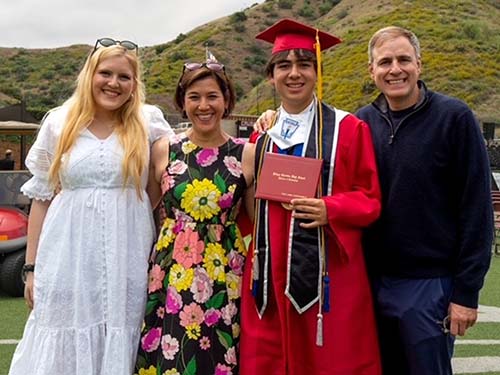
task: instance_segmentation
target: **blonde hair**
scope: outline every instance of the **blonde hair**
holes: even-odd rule
[[[127,50],[118,45],[107,47],[101,47],[91,53],[87,59],[84,66],[78,75],[76,88],[72,95],[65,103],[69,108],[64,127],[58,141],[53,161],[49,173],[49,179],[53,186],[57,186],[59,182],[58,174],[62,166],[62,157],[71,150],[82,130],[86,128],[93,120],[96,110],[96,103],[92,94],[92,85],[93,77],[98,66],[103,60],[114,57],[124,56],[132,67],[135,83],[135,87],[129,100],[115,112],[115,118],[119,124],[115,129],[124,151],[124,157],[122,163],[123,179],[123,186],[125,187],[130,177],[133,181],[138,195],[142,200],[142,191],[141,176],[147,165],[147,134],[141,109],[145,99],[144,86],[141,79],[141,67],[136,52]]]

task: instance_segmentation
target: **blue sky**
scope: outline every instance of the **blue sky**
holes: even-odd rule
[[[47,48],[63,47],[75,44],[93,44],[97,38],[104,36],[135,41],[141,46],[149,46],[168,42],[181,33],[185,33],[205,23],[247,8],[256,3],[261,3],[265,0],[112,0],[11,0],[2,2],[0,13],[0,47]]]

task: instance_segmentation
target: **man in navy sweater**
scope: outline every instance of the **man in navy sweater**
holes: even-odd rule
[[[452,375],[451,363],[454,336],[463,334],[476,322],[479,292],[490,263],[493,228],[493,215],[490,194],[490,171],[484,141],[477,122],[471,110],[462,101],[428,90],[420,79],[421,63],[419,40],[411,31],[397,27],[388,27],[375,32],[369,43],[369,73],[381,93],[373,103],[360,109],[356,115],[370,125],[374,142],[382,193],[382,215],[366,234],[365,247],[368,267],[371,274],[378,324],[384,375]]]

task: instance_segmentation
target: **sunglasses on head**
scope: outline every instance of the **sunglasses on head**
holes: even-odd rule
[[[185,63],[184,65],[183,74],[186,70],[190,71],[194,71],[200,69],[204,67],[212,71],[218,72],[225,71],[224,65],[220,63],[216,62],[197,63],[191,62],[189,63]]]
[[[96,41],[94,48],[93,53],[99,48],[99,46],[105,47],[109,47],[115,45],[119,45],[123,47],[127,50],[138,52],[138,45],[135,43],[131,41],[126,40],[120,41],[115,40],[111,38],[101,38]]]

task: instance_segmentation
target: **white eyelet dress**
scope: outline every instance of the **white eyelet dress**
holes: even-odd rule
[[[123,151],[115,132],[102,141],[87,130],[82,132],[69,154],[60,173],[61,191],[54,197],[48,183],[48,172],[58,138],[64,124],[67,110],[64,106],[52,110],[45,118],[36,141],[25,160],[33,176],[21,189],[26,196],[40,200],[52,199],[42,227],[37,253],[34,283],[34,308],[29,317],[23,336],[14,354],[9,374],[14,375],[130,375],[133,371],[145,306],[148,258],[154,239],[154,226],[151,206],[145,191],[148,168],[143,173],[143,199],[140,201],[132,182],[123,187],[122,165]],[[174,133],[158,108],[145,104],[143,112],[148,129],[150,146],[157,138]]]

